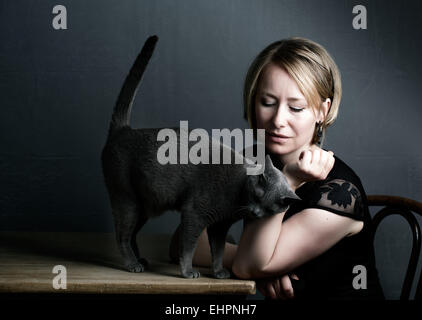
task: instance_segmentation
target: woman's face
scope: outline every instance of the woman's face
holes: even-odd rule
[[[255,100],[255,109],[257,125],[257,129],[265,129],[265,145],[268,152],[282,156],[291,156],[297,159],[301,151],[310,147],[315,128],[316,122],[321,121],[308,104],[295,82],[284,69],[272,63],[266,66],[262,72]]]

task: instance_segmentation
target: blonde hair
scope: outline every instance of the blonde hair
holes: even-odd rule
[[[256,130],[255,103],[255,99],[260,78],[263,70],[268,64],[273,63],[281,67],[294,79],[309,105],[317,112],[320,112],[322,103],[329,97],[331,101],[330,108],[325,119],[322,123],[322,140],[324,137],[326,128],[334,122],[337,116],[342,94],[341,76],[338,67],[327,51],[320,45],[308,39],[297,37],[290,37],[273,43],[266,47],[254,60],[248,70],[244,85],[244,91],[243,95],[244,105],[244,118],[248,121],[251,128]],[[316,127],[311,143],[316,143],[318,140]]]

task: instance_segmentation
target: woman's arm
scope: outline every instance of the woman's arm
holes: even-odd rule
[[[248,223],[244,219],[244,227],[239,244],[238,249],[236,253],[232,270],[237,276],[248,277],[249,270],[260,270],[270,262],[280,234],[282,226],[282,220],[285,214],[284,212],[272,216],[259,219]]]
[[[290,278],[297,280],[299,280],[298,276],[294,274],[287,275],[266,278],[262,279],[258,279],[256,282],[257,289],[266,297],[273,299],[279,299],[283,300],[295,298],[295,295],[292,284]]]
[[[233,265],[233,271],[239,278],[259,278],[288,273],[297,267],[326,251],[345,236],[353,232],[361,222],[320,209],[305,209],[292,217],[282,224],[283,213],[267,218],[255,221],[251,224],[246,225],[240,241],[238,250]],[[302,183],[315,180],[324,180],[331,170],[334,164],[333,152],[327,152],[317,147],[311,149],[303,152],[296,162],[285,165],[283,172],[294,190]]]
[[[350,234],[354,233],[363,227],[363,222],[346,217],[340,216],[325,210],[317,209],[306,209],[293,216],[282,224],[274,219],[273,223],[278,225],[274,226],[273,230],[279,230],[277,239],[275,245],[271,242],[260,241],[265,235],[271,228],[261,228],[258,224],[252,228],[247,228],[244,233],[239,244],[238,253],[235,257],[232,270],[240,278],[246,279],[253,278],[261,278],[285,274],[290,272],[299,266],[323,253],[334,245],[343,238]],[[251,263],[250,261],[259,260],[259,263]],[[258,245],[253,243],[257,240],[259,241]],[[271,255],[267,252],[273,251]],[[270,256],[269,260],[266,259]]]

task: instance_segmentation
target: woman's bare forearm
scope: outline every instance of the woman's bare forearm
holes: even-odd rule
[[[269,263],[272,257],[280,235],[282,227],[282,220],[285,213],[283,212],[273,216],[259,219],[245,225],[239,244],[238,249],[233,264],[233,272],[238,276],[244,278],[249,278],[250,276],[251,270],[260,270]]]

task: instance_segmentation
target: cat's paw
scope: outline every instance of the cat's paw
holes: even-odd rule
[[[140,263],[136,263],[128,265],[127,264],[126,268],[129,272],[138,273],[144,272],[144,265]]]
[[[142,265],[143,265],[144,269],[148,269],[149,267],[149,263],[147,259],[143,258],[139,258],[138,262]]]
[[[225,279],[230,278],[230,271],[224,268],[223,268],[219,270],[214,272],[214,277],[218,279]]]
[[[182,272],[182,276],[185,278],[193,279],[194,278],[199,278],[200,276],[200,272],[194,269],[191,270],[193,271],[190,271]]]

